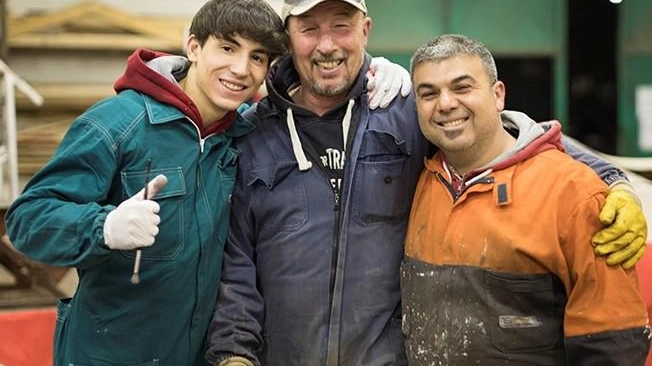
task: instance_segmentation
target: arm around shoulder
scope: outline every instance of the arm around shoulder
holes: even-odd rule
[[[643,255],[646,249],[647,225],[640,200],[628,180],[624,171],[603,159],[576,141],[564,135],[562,140],[568,154],[576,160],[588,165],[610,187],[605,204],[600,213],[600,220],[605,226],[595,234],[592,240],[596,255],[607,256],[607,263],[612,266],[621,265],[625,268],[632,268]]]

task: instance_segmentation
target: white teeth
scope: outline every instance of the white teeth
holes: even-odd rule
[[[323,62],[318,62],[319,67],[327,69],[332,69],[338,66],[339,65],[339,61],[321,61]]]
[[[222,81],[222,84],[227,88],[234,91],[241,91],[245,89],[245,87],[224,81]]]
[[[438,126],[439,125],[443,127],[454,127],[460,125],[464,123],[465,119],[461,118],[462,119],[451,120],[453,121],[438,122]]]

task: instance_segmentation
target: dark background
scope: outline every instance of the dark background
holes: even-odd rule
[[[616,73],[618,4],[613,4],[606,0],[569,0],[568,5],[568,39],[569,121],[563,121],[565,133],[600,151],[612,154],[616,154],[617,132],[617,77]],[[551,58],[496,58],[499,75],[499,79],[505,82],[507,89],[506,108],[524,111],[535,120],[547,120],[554,117],[552,102],[553,66]],[[519,92],[510,93],[511,89]]]

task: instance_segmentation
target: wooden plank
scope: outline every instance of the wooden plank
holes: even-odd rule
[[[73,119],[66,116],[62,115],[62,119],[58,121],[31,126],[20,130],[17,137],[18,151],[18,170],[19,174],[28,175],[34,174],[50,159],[69,127]]]
[[[174,40],[141,35],[119,34],[65,33],[53,33],[49,34],[36,34],[10,38],[10,48],[61,49],[109,50],[132,50],[139,47],[143,47],[165,51],[176,51],[181,49],[183,45],[181,36]]]

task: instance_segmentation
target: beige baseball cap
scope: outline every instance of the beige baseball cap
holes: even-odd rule
[[[282,16],[284,24],[289,16],[297,16],[302,14],[308,11],[317,5],[323,2],[332,0],[284,0],[282,11]],[[353,6],[361,11],[366,14],[367,12],[367,8],[364,0],[339,0],[347,3]]]

